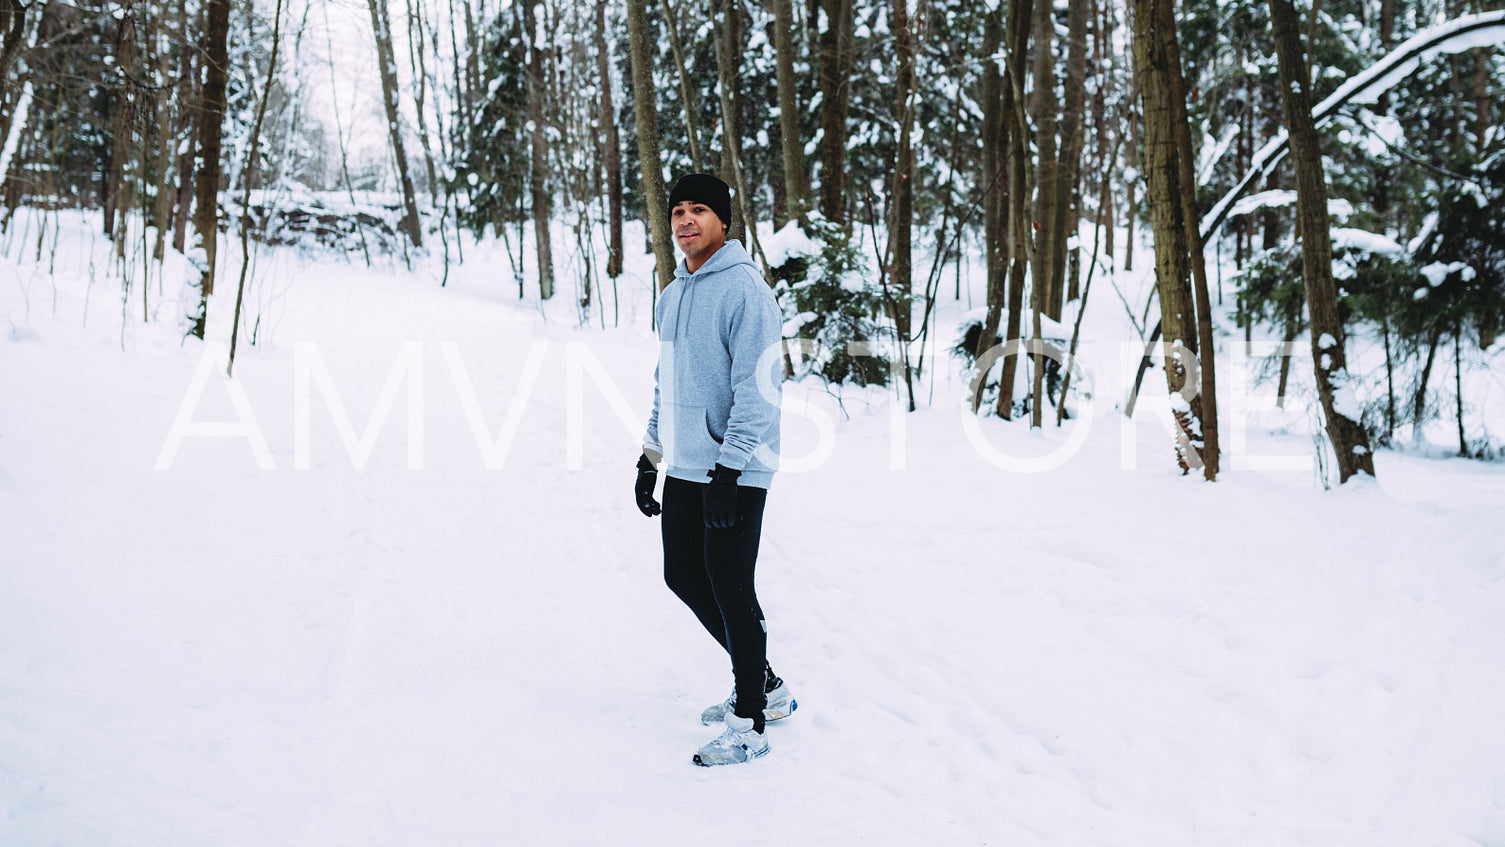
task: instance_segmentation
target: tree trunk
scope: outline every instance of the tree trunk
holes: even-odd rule
[[[853,0],[819,0],[825,12],[826,28],[820,35],[820,87],[822,98],[820,113],[822,170],[821,179],[821,212],[826,219],[837,224],[845,224],[844,184],[848,110],[852,56]]]
[[[187,226],[193,206],[194,194],[194,167],[198,134],[195,130],[197,122],[202,123],[202,116],[196,118],[190,109],[184,109],[190,113],[183,118],[183,131],[187,138],[187,149],[179,155],[177,164],[178,172],[178,181],[174,200],[176,207],[174,222],[173,248],[181,253],[185,250]]]
[[[1063,229],[1057,189],[1060,168],[1058,157],[1057,122],[1059,107],[1055,89],[1054,20],[1054,0],[1035,0],[1032,25],[1034,44],[1033,88],[1029,102],[1037,151],[1034,216],[1030,229],[1037,229],[1032,251],[1031,318],[1032,359],[1030,401],[1030,427],[1039,429],[1043,423],[1043,399],[1042,312],[1059,319],[1054,288],[1058,255],[1064,253]]]
[[[1028,133],[1023,95],[1032,7],[1028,1],[1011,4],[1005,35],[1008,55],[1008,66],[1003,88],[1002,120],[1007,128],[1009,209],[1008,221],[1010,268],[1007,297],[1008,310],[1006,340],[1019,339],[1022,319],[1023,294],[1028,266],[1030,224],[1029,215]],[[1004,358],[1000,379],[1000,391],[996,409],[998,415],[1005,420],[1012,419],[1012,400],[1019,355]]]
[[[797,102],[798,81],[795,75],[794,64],[795,54],[792,0],[772,0],[774,20],[773,42],[775,53],[778,104],[780,110],[779,125],[783,164],[784,201],[788,220],[804,221],[806,197],[806,173]]]
[[[622,274],[624,249],[623,238],[623,196],[621,147],[613,99],[606,22],[606,0],[597,0],[596,12],[598,61],[601,89],[601,125],[604,129],[606,187],[609,223],[608,256],[606,270],[607,275],[614,279]]]
[[[194,165],[198,135],[197,128],[202,119],[195,107],[201,102],[195,89],[196,81],[200,75],[198,70],[199,50],[184,50],[177,89],[180,105],[180,125],[176,137],[184,138],[183,150],[179,151],[177,161],[177,184],[174,197],[173,248],[180,253],[185,251],[186,233],[194,195]],[[178,37],[186,39],[190,29],[187,0],[179,0],[178,13]]]
[[[135,48],[136,44],[135,17],[130,11],[125,11],[117,27],[114,55],[116,65],[120,70],[120,82],[112,99],[112,113],[113,123],[110,152],[105,179],[105,196],[103,212],[103,233],[114,238],[117,212],[123,216],[129,210],[122,208],[121,198],[124,190],[126,163],[130,159],[133,146],[135,97],[131,82],[136,74]],[[124,246],[120,239],[115,239],[117,252]]]
[[[530,200],[534,230],[540,298],[547,301],[554,295],[554,276],[550,224],[552,213],[552,196],[549,184],[549,146],[546,133],[549,123],[545,108],[545,50],[541,49],[537,27],[538,0],[523,0],[524,32],[528,48],[527,95],[530,130]]]
[[[251,182],[249,178],[245,182],[241,218],[239,225],[242,260],[237,289],[226,375],[232,375],[243,303],[245,284],[251,259],[249,245],[251,194]],[[261,134],[267,106],[276,74],[279,49],[283,0],[276,0],[269,62],[266,81],[263,87],[252,131],[247,170],[255,166],[260,152]]]
[[[1124,157],[1135,173],[1135,178],[1125,178],[1126,206],[1125,224],[1126,228],[1124,272],[1133,271],[1133,260],[1137,245],[1135,234],[1138,208],[1137,194],[1138,182],[1143,176],[1143,146],[1140,129],[1142,120],[1136,110],[1140,95],[1141,84],[1136,61],[1131,61],[1131,89],[1125,105],[1128,116],[1129,143]]]
[[[1055,282],[1058,278],[1058,266],[1064,257],[1064,227],[1057,188],[1060,174],[1057,134],[1058,104],[1055,87],[1053,0],[1034,0],[1033,35],[1035,43],[1032,90],[1029,98],[1030,114],[1035,127],[1034,139],[1038,151],[1036,172],[1037,178],[1033,225],[1038,227],[1033,249],[1032,280],[1041,293],[1038,301],[1047,314],[1058,321],[1060,312]]]
[[[1487,140],[1491,126],[1491,108],[1492,100],[1490,90],[1489,65],[1489,47],[1473,47],[1473,54],[1475,62],[1474,73],[1474,96],[1476,111],[1475,131],[1478,156],[1482,157],[1486,154]]]
[[[1096,174],[1099,182],[1100,198],[1098,205],[1098,221],[1104,236],[1103,252],[1110,268],[1116,267],[1115,220],[1112,189],[1113,177],[1109,169],[1116,163],[1109,159],[1110,138],[1106,112],[1106,90],[1114,76],[1105,63],[1114,55],[1110,45],[1110,32],[1107,5],[1105,2],[1100,15],[1094,12],[1094,72],[1098,79],[1092,102],[1092,113],[1096,134],[1097,156]],[[1098,0],[1093,0],[1095,8]]]
[[[983,186],[984,237],[986,262],[986,311],[982,330],[975,344],[974,359],[980,368],[972,398],[972,410],[975,414],[980,407],[986,376],[983,358],[996,342],[1000,320],[1006,304],[1007,290],[1007,236],[1005,222],[1008,175],[1006,169],[1003,75],[999,61],[994,57],[1000,49],[1003,33],[1001,6],[994,6],[988,10],[984,23],[982,54],[984,58],[981,92],[982,102],[982,172],[979,184]]]
[[[404,228],[412,245],[421,248],[421,222],[417,208],[414,188],[409,172],[400,126],[398,82],[390,24],[386,0],[368,0],[372,21],[391,147],[395,158],[405,211]]]
[[[1284,409],[1290,370],[1292,345],[1299,334],[1301,327],[1300,314],[1304,305],[1298,300],[1285,315],[1285,325],[1281,350],[1281,362],[1277,392],[1277,408]]]
[[[156,53],[155,81],[161,87],[156,94],[155,125],[157,129],[155,171],[156,180],[153,200],[152,221],[155,232],[152,254],[153,260],[161,262],[165,255],[172,203],[173,152],[174,127],[180,125],[179,114],[184,110],[173,107],[185,101],[174,101],[168,53],[164,39],[157,37],[162,25],[156,18],[154,24],[147,42]]]
[[[656,265],[657,286],[660,291],[672,281],[675,262],[669,227],[666,190],[664,185],[657,127],[656,88],[652,74],[653,46],[647,21],[646,0],[625,0],[634,96],[635,130],[637,136],[644,203]]]
[[[1161,310],[1162,337],[1168,346],[1164,364],[1168,388],[1174,397],[1182,392],[1189,370],[1196,362],[1181,359],[1180,346],[1196,353],[1197,329],[1190,287],[1190,267],[1186,220],[1181,202],[1182,171],[1175,136],[1174,88],[1170,67],[1172,59],[1163,32],[1164,22],[1173,12],[1173,0],[1131,0],[1133,19],[1133,45],[1143,108],[1146,181],[1154,239],[1156,288]],[[1193,422],[1179,417],[1183,433],[1178,439],[1178,459],[1184,470],[1204,467],[1196,451],[1200,439]],[[1161,8],[1171,3],[1171,10]]]
[[[892,224],[890,228],[889,247],[891,254],[890,275],[893,286],[893,314],[899,342],[906,350],[911,337],[912,245],[914,154],[911,137],[914,118],[914,45],[907,0],[893,0],[891,25],[898,65],[895,81],[895,118],[898,129],[898,139],[892,196]]]
[[[777,151],[771,158],[766,170],[767,183],[771,196],[771,215],[773,231],[776,232],[789,222],[786,185],[783,170],[783,135],[780,123],[776,121],[768,127],[769,151]]]
[[[728,222],[727,238],[745,241],[750,248],[754,238],[749,237],[748,228],[755,228],[754,222],[746,219],[750,211],[747,195],[740,171],[741,122],[739,117],[740,87],[741,27],[740,0],[716,0],[712,8],[719,18],[716,34],[718,97],[720,104],[721,143],[719,168],[721,179],[734,189],[734,202],[731,207],[732,220]]]
[[[1302,243],[1303,276],[1309,312],[1316,383],[1328,430],[1336,455],[1340,484],[1360,471],[1374,476],[1373,457],[1364,428],[1335,407],[1335,388],[1346,388],[1350,377],[1346,370],[1344,333],[1338,311],[1336,287],[1333,280],[1325,178],[1322,169],[1320,142],[1313,119],[1295,8],[1290,0],[1269,0],[1286,121],[1290,139],[1290,154],[1297,184],[1297,216]]]
[[[26,17],[30,4],[24,4],[17,0],[0,0],[0,104],[5,102],[7,84],[10,80],[9,71],[11,63],[20,50],[23,40],[26,27]]]
[[[200,100],[198,144],[201,164],[198,170],[194,218],[197,246],[202,252],[195,256],[200,263],[200,301],[189,332],[200,340],[205,337],[208,298],[212,295],[215,280],[218,222],[218,194],[221,171],[221,133],[225,109],[228,66],[228,31],[231,0],[207,0],[207,35],[203,57],[205,64],[205,81]]]
[[[1397,424],[1397,413],[1394,380],[1394,367],[1389,319],[1384,315],[1389,312],[1387,303],[1387,312],[1382,314],[1381,320],[1383,345],[1385,356],[1387,395],[1386,417],[1387,441],[1392,438]]]
[[[687,71],[675,14],[668,0],[662,0],[665,23],[670,38],[671,52],[674,58],[676,74],[678,79],[692,170],[696,172],[703,172],[704,162],[700,147],[697,112]]]
[[[1455,349],[1455,389],[1457,428],[1459,440],[1459,457],[1466,457],[1470,456],[1467,445],[1464,421],[1464,404],[1462,394],[1461,365],[1461,323],[1455,323],[1453,327],[1453,337]]]
[[[1197,352],[1200,378],[1200,397],[1192,405],[1201,426],[1203,470],[1206,480],[1215,481],[1218,468],[1218,444],[1215,363],[1215,343],[1213,338],[1210,295],[1199,225],[1196,192],[1197,187],[1196,158],[1192,146],[1185,85],[1180,58],[1173,3],[1161,5],[1161,34],[1164,39],[1171,87],[1170,98],[1173,111],[1174,133],[1180,169],[1180,195],[1195,298],[1197,343],[1190,346]]]
[[[426,68],[424,44],[424,17],[421,8],[415,9],[414,0],[407,0],[406,5],[408,24],[410,63],[415,85],[414,105],[418,124],[418,136],[423,153],[431,207],[435,202],[439,189],[439,184],[427,127],[426,107],[428,74]]]
[[[1437,349],[1441,338],[1442,330],[1440,325],[1433,328],[1428,344],[1427,355],[1420,374],[1417,387],[1413,395],[1412,412],[1413,443],[1419,446],[1422,442],[1422,429],[1426,412],[1426,393]]]
[[[468,52],[465,63],[466,75],[468,86],[466,100],[470,113],[474,114],[476,104],[475,101],[481,90],[481,47],[480,38],[474,19],[471,0],[463,0],[466,37]]]
[[[1056,258],[1058,272],[1053,284],[1058,295],[1064,289],[1067,300],[1075,300],[1078,295],[1079,247],[1070,246],[1077,238],[1081,205],[1080,163],[1084,145],[1083,118],[1086,107],[1086,50],[1088,19],[1087,0],[1070,0],[1068,8],[1068,37],[1066,78],[1064,87],[1065,101],[1061,124],[1061,165],[1057,186],[1057,205],[1061,212],[1058,236],[1061,246]],[[1061,262],[1068,257],[1068,280],[1062,281]]]

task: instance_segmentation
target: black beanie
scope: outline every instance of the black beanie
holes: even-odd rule
[[[683,176],[674,185],[670,192],[668,201],[671,217],[673,208],[684,201],[704,204],[712,210],[724,224],[731,225],[731,203],[729,186],[716,176],[696,173]]]

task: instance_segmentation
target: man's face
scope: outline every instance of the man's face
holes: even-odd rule
[[[691,201],[682,201],[671,210],[671,226],[675,240],[682,252],[692,264],[706,260],[724,245],[726,236],[726,226],[707,205]]]

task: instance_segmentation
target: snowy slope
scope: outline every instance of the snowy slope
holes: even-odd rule
[[[1086,348],[1098,402],[1082,449],[1047,473],[1025,474],[990,465],[964,429],[958,376],[937,378],[933,404],[895,424],[881,392],[847,392],[844,411],[821,389],[792,385],[785,423],[788,460],[807,469],[779,475],[770,496],[759,574],[774,663],[802,703],[794,717],[771,727],[772,755],[745,768],[694,769],[689,755],[712,734],[696,718],[731,685],[726,661],[660,581],[657,529],[630,501],[637,438],[611,397],[646,418],[655,348],[645,287],[623,281],[622,329],[579,330],[569,301],[519,303],[500,250],[482,244],[439,290],[432,267],[374,269],[285,251],[261,256],[262,343],[241,350],[236,372],[275,469],[261,471],[247,438],[186,438],[167,471],[155,469],[206,348],[180,342],[169,319],[121,330],[118,286],[89,278],[87,248],[60,258],[54,275],[10,252],[1,261],[0,348],[0,747],[0,843],[22,845],[886,844],[1321,845],[1505,845],[1505,727],[1495,713],[1505,691],[1505,534],[1497,520],[1505,489],[1498,466],[1380,453],[1377,483],[1320,492],[1309,469],[1229,472],[1214,486],[1174,475],[1166,435],[1150,417],[1124,428],[1114,407],[1126,317],[1106,289],[1089,312]],[[408,383],[401,383],[358,471],[316,386],[310,390],[309,469],[297,470],[297,368],[317,350],[359,439],[404,348],[422,375],[421,469],[409,469]],[[1302,458],[1312,451],[1299,414],[1251,416],[1249,453]],[[978,429],[991,450],[1017,457],[1048,454],[1068,438],[985,418]],[[499,469],[487,469],[470,417],[478,412],[493,440],[516,401],[516,431]],[[234,421],[231,395],[215,375],[192,419]],[[476,391],[468,415],[445,344]],[[228,298],[216,299],[209,335],[226,336]]]

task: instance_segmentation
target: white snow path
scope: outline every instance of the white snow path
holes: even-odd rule
[[[644,328],[604,333],[553,328],[477,283],[443,292],[399,275],[314,269],[292,282],[287,314],[266,346],[246,349],[236,369],[271,444],[278,470],[259,472],[244,441],[189,440],[169,472],[151,469],[199,356],[166,333],[138,332],[125,354],[104,317],[82,330],[67,294],[55,319],[34,301],[28,328],[0,348],[0,843],[78,845],[752,844],[1457,845],[1505,841],[1505,728],[1493,713],[1505,690],[1505,546],[1498,471],[1379,454],[1381,483],[1328,494],[1309,489],[1309,475],[1231,473],[1213,487],[1166,473],[1164,434],[1140,425],[1140,471],[1121,471],[1116,413],[1104,409],[1082,454],[1052,473],[1022,476],[987,467],[968,446],[954,410],[945,403],[908,416],[908,469],[888,470],[888,410],[853,404],[829,459],[814,472],[781,474],[770,495],[758,575],[775,664],[802,703],[794,717],[771,727],[772,755],[747,767],[697,770],[688,756],[712,734],[696,718],[730,686],[725,658],[661,582],[657,527],[631,506],[634,440],[587,378],[583,468],[565,467],[566,344],[586,342],[627,400],[645,416],[656,347]],[[403,340],[425,344],[425,469],[408,471],[399,400],[365,471],[354,471],[315,395],[313,469],[292,470],[293,344],[317,340],[359,432]],[[485,471],[438,347],[459,344],[494,433],[533,341],[548,341],[548,357],[503,470]],[[987,419],[992,443],[1021,454],[1060,442]],[[791,455],[811,447],[810,425],[785,415]],[[231,406],[213,384],[197,419],[227,419]],[[16,289],[6,289],[0,311],[21,324]]]

